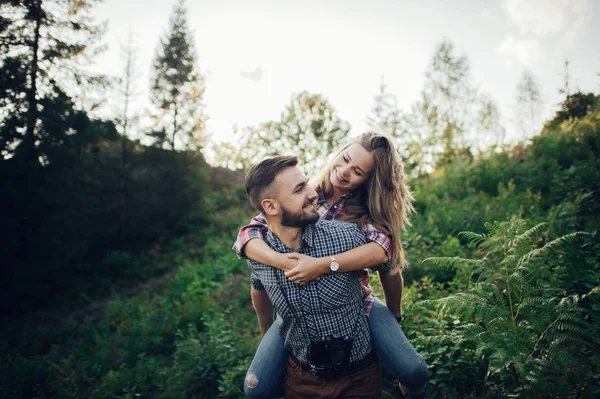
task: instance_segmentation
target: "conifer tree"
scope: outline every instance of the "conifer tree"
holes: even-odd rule
[[[205,127],[206,118],[202,101],[205,89],[204,80],[198,71],[196,54],[187,23],[187,11],[185,5],[185,0],[180,0],[174,7],[168,30],[160,41],[154,61],[151,88],[151,100],[154,107],[152,116],[155,124],[151,135],[155,140],[157,146],[172,149],[200,149],[206,144]]]
[[[379,92],[374,98],[374,105],[371,110],[372,114],[367,117],[367,124],[372,130],[384,132],[394,137],[400,137],[401,133],[402,116],[401,112],[398,108],[396,96],[388,92],[387,91],[387,86],[384,81],[384,77],[382,74],[379,88]]]
[[[81,121],[76,121],[80,115],[75,110],[73,93],[77,85],[106,83],[102,76],[91,74],[80,67],[78,62],[94,54],[95,46],[103,32],[103,26],[95,25],[88,13],[97,0],[85,0],[74,2],[51,0],[32,0],[22,2],[12,1],[0,3],[0,66],[2,70],[0,81],[0,134],[0,148],[2,158],[10,158],[17,152],[27,155],[27,159],[44,161],[50,148],[60,145],[67,135],[81,129]]]
[[[121,114],[119,120],[119,128],[121,135],[121,159],[119,183],[120,196],[119,203],[119,227],[118,231],[120,248],[124,248],[124,238],[125,222],[127,218],[127,211],[129,204],[129,160],[131,129],[131,124],[137,119],[135,115],[131,116],[131,105],[138,93],[137,88],[137,82],[135,72],[137,69],[137,49],[131,29],[126,43],[121,46],[121,51],[124,63],[123,70],[119,92],[122,102]]]

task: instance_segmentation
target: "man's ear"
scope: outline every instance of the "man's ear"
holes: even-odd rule
[[[270,216],[274,216],[278,215],[280,211],[279,210],[280,205],[278,201],[274,199],[270,198],[266,198],[261,201],[261,205],[263,208],[266,214]]]

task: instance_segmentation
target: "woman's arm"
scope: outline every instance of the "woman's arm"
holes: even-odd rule
[[[232,248],[236,253],[239,259],[246,259],[247,257],[244,250],[246,244],[251,240],[255,238],[263,239],[263,234],[267,231],[268,225],[265,218],[260,214],[252,219],[249,224],[241,228],[238,233],[237,238]]]
[[[253,260],[279,269],[284,271],[288,271],[294,268],[297,264],[296,260],[293,259],[286,256],[286,254],[279,253],[274,250],[262,239],[252,239],[245,244],[245,253],[246,257]]]
[[[375,242],[371,242],[334,256],[339,264],[339,268],[336,273],[354,271],[372,267],[379,265],[388,261],[388,256],[386,252],[380,244]],[[325,257],[315,258],[296,253],[287,254],[287,258],[298,259],[298,265],[286,273],[286,277],[291,281],[300,284],[304,284],[326,273],[332,273],[329,268],[331,261],[331,257]]]
[[[248,258],[261,263],[278,268],[284,271],[287,271],[296,266],[297,262],[275,251],[264,242],[263,237],[268,228],[268,224],[261,213],[251,220],[250,224],[241,228],[238,234],[237,239],[233,246],[238,258],[243,259]]]
[[[386,274],[380,272],[379,275],[382,288],[387,306],[395,317],[398,318],[403,315],[402,307],[403,279],[402,274],[397,266],[390,272]]]

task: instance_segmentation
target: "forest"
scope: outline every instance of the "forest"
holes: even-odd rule
[[[205,80],[199,68],[183,0],[175,4],[153,61],[148,115],[134,115],[129,111],[134,97],[135,50],[125,45],[123,75],[117,79],[82,68],[100,51],[104,27],[89,17],[96,1],[33,0],[0,2],[0,201],[1,273],[0,398],[243,398],[242,382],[261,337],[251,301],[248,266],[231,249],[239,229],[255,215],[243,188],[244,170],[266,156],[293,152],[302,159],[309,177],[325,165],[327,155],[350,138],[350,128],[324,94],[300,91],[282,106],[281,119],[236,129],[234,143],[217,143],[206,132]],[[429,366],[428,398],[591,398],[600,396],[600,95],[574,89],[566,77],[560,85],[562,100],[549,120],[540,121],[540,91],[533,74],[526,71],[517,85],[518,122],[523,134],[521,141],[506,143],[498,107],[473,81],[467,56],[459,54],[451,40],[443,39],[432,52],[419,99],[408,109],[401,110],[383,80],[374,93],[372,113],[366,117],[371,129],[392,135],[404,159],[416,210],[401,240],[410,266],[404,273],[403,330]],[[99,118],[95,113],[109,87],[120,92],[123,106],[113,118]],[[403,397],[392,377],[384,374],[384,397]],[[377,295],[382,295],[376,274],[370,279]]]

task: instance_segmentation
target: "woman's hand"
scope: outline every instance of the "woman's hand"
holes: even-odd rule
[[[298,261],[297,265],[292,269],[286,272],[285,273],[286,277],[291,281],[298,284],[303,285],[313,280],[317,279],[328,270],[329,262],[328,258],[316,258],[297,253],[289,253],[285,255],[290,259],[294,259]]]

